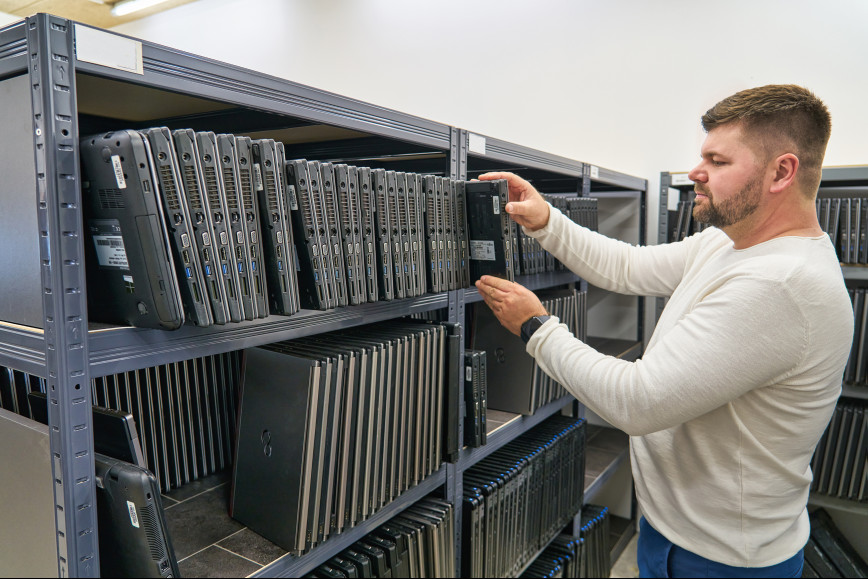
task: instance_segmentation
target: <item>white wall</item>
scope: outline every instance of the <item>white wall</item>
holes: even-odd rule
[[[650,239],[654,239],[658,172],[689,170],[697,159],[703,136],[698,117],[717,101],[739,89],[770,83],[800,83],[814,90],[832,110],[834,129],[825,164],[868,164],[865,60],[868,55],[868,3],[863,0],[731,0],[723,3],[692,0],[544,0],[533,2],[510,0],[201,0],[167,12],[117,27],[117,31],[377,104],[649,179]],[[408,76],[419,82],[393,82]]]
[[[0,12],[0,27],[3,27],[14,22],[18,21],[22,19],[21,17],[12,15],[4,12]]]

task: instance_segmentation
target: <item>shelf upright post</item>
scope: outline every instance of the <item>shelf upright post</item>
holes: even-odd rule
[[[580,197],[590,197],[591,185],[591,165],[584,163],[582,165],[582,171],[581,188]]]
[[[26,20],[29,74],[31,88],[37,185],[36,195],[44,313],[45,367],[48,389],[49,425],[57,535],[58,569],[60,577],[95,577],[99,575],[99,566],[93,446],[85,277],[83,254],[83,221],[81,205],[73,30],[68,20],[45,14],[38,14]]]
[[[459,401],[458,442],[460,449],[464,444],[464,417],[466,413],[466,406],[463,393],[463,365],[465,330],[464,326],[465,322],[464,288],[448,291],[448,321],[460,323],[459,362],[450,370],[459,372],[458,382],[460,386]],[[461,546],[463,479],[459,461],[447,464],[446,500],[453,505],[455,569],[460,573],[461,565]],[[452,127],[450,133],[449,173],[451,179],[467,179],[467,153],[468,131]]]
[[[668,198],[671,185],[671,174],[668,172],[661,172],[660,177],[659,206],[659,216],[657,244],[663,244],[668,243],[669,221]],[[659,297],[655,299],[655,325],[662,314],[666,302],[665,298]]]

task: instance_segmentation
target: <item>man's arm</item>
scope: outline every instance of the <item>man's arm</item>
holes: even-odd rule
[[[505,209],[512,219],[524,228],[525,232],[539,241],[542,247],[551,253],[569,269],[593,285],[611,291],[634,295],[669,296],[681,279],[694,240],[657,246],[637,247],[593,232],[573,222],[547,203],[530,183],[514,174],[506,172],[482,174],[479,180],[506,179],[509,187],[509,201]]]
[[[563,324],[551,319],[533,334],[526,348],[541,368],[592,410],[614,426],[635,437],[672,427],[709,412],[753,389],[778,382],[796,367],[807,352],[806,320],[788,290],[768,280],[736,278],[723,285],[704,299],[635,363],[604,355],[574,337]]]

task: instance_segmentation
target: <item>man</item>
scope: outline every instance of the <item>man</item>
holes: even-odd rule
[[[478,291],[506,329],[527,339],[527,349],[541,367],[602,418],[631,435],[631,457],[637,497],[644,516],[640,524],[638,563],[642,576],[801,576],[804,546],[809,536],[807,502],[812,475],[809,465],[814,449],[834,410],[853,336],[853,313],[833,245],[818,223],[814,204],[831,123],[824,103],[802,87],[774,85],[742,91],[717,104],[701,118],[706,134],[699,163],[690,173],[696,192],[694,219],[714,225],[680,243],[636,248],[575,225],[547,203],[527,181],[509,173],[488,173],[479,179],[508,179],[510,198],[505,211],[560,261],[592,284],[619,293],[670,297],[641,360],[628,362],[602,355],[575,338],[557,318],[549,317],[534,294],[519,285],[487,275],[477,282]]]

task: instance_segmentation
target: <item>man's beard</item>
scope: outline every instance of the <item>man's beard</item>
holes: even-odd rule
[[[754,179],[747,183],[738,194],[717,204],[714,203],[711,191],[703,183],[696,183],[694,188],[699,193],[707,196],[706,202],[701,205],[695,205],[693,212],[693,218],[699,222],[720,228],[729,226],[739,222],[753,214],[759,206],[762,196],[762,175],[757,175]]]

